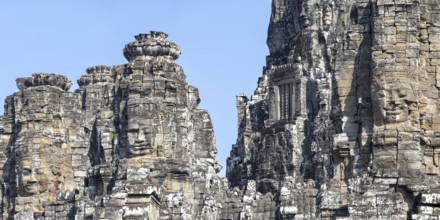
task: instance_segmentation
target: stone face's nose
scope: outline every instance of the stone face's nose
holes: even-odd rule
[[[403,97],[401,97],[401,95],[399,91],[397,90],[393,90],[391,91],[390,92],[390,102],[396,105],[400,105],[402,102]]]
[[[391,103],[395,103],[396,99],[396,94],[394,90],[390,90],[392,91],[389,91],[389,102]]]
[[[139,131],[138,136],[136,140],[136,143],[141,143],[145,141],[146,141],[146,139],[145,135],[143,131]]]
[[[37,183],[39,181],[34,177],[33,173],[30,177],[30,178],[28,182],[28,183],[33,184]]]

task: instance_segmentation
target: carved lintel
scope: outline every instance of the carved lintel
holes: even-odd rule
[[[339,151],[339,155],[343,161],[344,165],[347,166],[348,166],[349,162],[350,150],[350,148],[340,148]]]

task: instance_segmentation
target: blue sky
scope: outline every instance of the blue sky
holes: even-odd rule
[[[76,80],[84,74],[87,67],[95,65],[115,65],[127,63],[121,51],[125,44],[134,40],[133,36],[139,33],[147,33],[151,30],[163,31],[169,34],[169,40],[181,46],[182,54],[178,61],[185,71],[188,83],[199,88],[202,100],[200,107],[210,112],[214,125],[218,154],[217,159],[223,165],[222,176],[225,171],[225,161],[237,135],[237,121],[235,99],[236,93],[252,94],[262,71],[268,51],[266,44],[266,38],[271,6],[271,0],[232,0],[212,1],[192,0],[188,1],[176,0],[143,0],[121,1],[110,0],[102,1],[79,0],[71,1],[48,0],[32,1],[17,1],[0,1],[0,68],[0,100],[17,91],[15,79],[39,72],[56,73],[66,75],[74,84],[72,90],[77,88]],[[4,114],[1,107],[0,114]]]

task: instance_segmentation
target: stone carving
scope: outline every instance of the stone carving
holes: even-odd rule
[[[136,58],[142,57],[148,59],[148,57],[156,57],[158,56],[169,57],[174,60],[180,56],[180,49],[176,44],[164,40],[169,36],[166,33],[153,31],[149,34],[140,34],[135,37],[137,41],[131,43],[126,45],[124,49],[124,55],[127,59],[127,60],[131,61]]]
[[[21,90],[23,90],[29,87],[43,86],[45,85],[58,87],[63,90],[65,91],[69,90],[72,84],[71,83],[66,77],[60,75],[52,74],[37,73],[32,75],[32,77],[22,78],[18,78],[17,81],[17,87]]]
[[[237,143],[233,145],[228,161],[227,174],[230,186],[245,189],[247,183],[255,181],[256,186],[267,186],[269,176],[278,173],[279,178],[270,178],[271,184],[279,187],[256,187],[257,193],[279,195],[273,199],[279,204],[276,219],[424,219],[435,218],[434,202],[421,202],[420,197],[433,198],[439,184],[429,181],[438,181],[437,120],[435,116],[438,106],[438,81],[437,64],[435,54],[439,41],[433,37],[437,32],[435,16],[438,12],[434,2],[374,2],[358,1],[346,3],[308,1],[299,3],[292,1],[274,1],[268,34],[269,55],[255,94],[249,99],[244,96],[237,96],[237,102],[239,125]],[[286,121],[281,117],[284,97],[278,89],[285,82],[293,82],[294,117]],[[298,187],[298,193],[292,185],[304,186],[309,181],[315,182],[307,187]],[[271,156],[280,151],[287,159]],[[265,219],[253,212],[252,218]],[[298,204],[308,204],[310,208],[304,208]]]
[[[74,92],[67,92],[71,84],[66,77],[54,74],[34,74],[30,77],[16,79],[20,91],[7,98],[5,115],[1,117],[1,152],[9,152],[2,157],[3,170],[1,179],[3,184],[1,213],[3,218],[26,219],[76,219],[129,219],[140,218],[157,219],[161,218],[194,219],[219,218],[222,206],[212,198],[221,201],[228,188],[224,181],[216,175],[221,168],[215,160],[216,152],[212,124],[208,113],[197,108],[200,98],[197,88],[188,85],[181,67],[173,62],[180,56],[180,49],[176,44],[166,41],[167,34],[159,31],[135,36],[136,41],[126,45],[124,51],[128,64],[111,67],[102,65],[89,67],[78,81],[80,87]]]
[[[25,142],[24,137],[20,137],[17,141],[17,148],[16,153],[18,181],[18,194],[22,196],[31,196],[43,193],[48,190],[48,182],[49,170],[48,161],[38,161],[31,156],[35,155],[41,155],[41,152],[32,152],[40,149],[33,149],[33,142]]]
[[[439,8],[435,1],[356,1],[352,2],[273,0],[268,36],[269,55],[254,94],[249,98],[242,94],[236,96],[238,115],[238,136],[227,161],[227,179],[216,176],[221,168],[215,159],[217,153],[212,123],[208,112],[197,108],[200,101],[199,91],[186,83],[183,69],[174,62],[180,55],[180,47],[166,40],[167,35],[162,32],[135,35],[135,41],[127,44],[123,52],[129,63],[116,66],[91,66],[78,81],[79,87],[75,92],[68,92],[72,83],[62,75],[40,73],[16,80],[19,91],[6,98],[4,115],[0,117],[1,213],[4,219],[273,219],[436,219],[440,212],[440,119],[438,115],[440,71]]]
[[[127,132],[127,144],[128,152],[129,156],[140,156],[148,154],[152,154],[153,152],[157,151],[157,146],[155,141],[155,137],[158,132],[155,131],[159,125],[159,118],[157,105],[153,103],[129,103],[127,108],[129,117],[132,116],[136,116],[128,119]]]
[[[378,113],[375,119],[376,124],[379,125],[405,122],[410,119],[411,115],[410,113],[418,110],[418,105],[417,107],[418,100],[416,92],[414,87],[410,84],[409,80],[402,82],[397,81],[397,82],[380,80],[375,87],[372,99],[373,107]],[[387,77],[399,77],[391,75]]]
[[[5,202],[2,207],[6,210],[2,214],[4,218],[10,217],[18,219],[41,218],[53,203],[60,199],[70,201],[74,195],[75,189],[79,189],[79,180],[75,180],[75,173],[72,167],[72,157],[63,158],[63,155],[73,155],[73,145],[81,145],[82,132],[77,121],[71,120],[67,115],[74,117],[79,116],[80,109],[71,108],[74,106],[79,107],[80,99],[76,100],[79,96],[71,94],[66,91],[70,86],[70,82],[66,77],[53,74],[33,74],[32,77],[18,79],[17,82],[20,92],[13,94],[6,102],[6,107],[8,114],[2,117],[13,117],[16,121],[8,121],[10,127],[15,129],[5,132],[10,139],[1,147],[8,152],[8,157],[4,164],[3,177],[2,181],[5,187],[2,193]]]
[[[328,30],[330,25],[332,24],[333,16],[333,10],[331,5],[329,4],[325,4],[323,10],[323,23],[324,29]]]

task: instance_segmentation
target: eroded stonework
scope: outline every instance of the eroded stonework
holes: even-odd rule
[[[440,132],[437,119],[438,106],[439,45],[439,4],[433,1],[357,1],[313,1],[273,0],[272,13],[267,40],[270,54],[254,95],[249,99],[243,95],[237,95],[238,121],[239,131],[237,140],[228,159],[227,175],[230,186],[247,191],[250,181],[258,193],[275,195],[267,202],[276,208],[266,212],[276,212],[276,219],[437,219],[440,214],[436,197],[439,190],[438,140]],[[268,219],[255,212],[263,207],[258,205],[261,199],[256,199],[248,210],[254,213],[252,219]]]
[[[124,46],[124,55],[128,61],[126,65],[112,66],[95,66],[87,68],[87,73],[78,80],[79,88],[73,93],[67,92],[72,83],[64,76],[43,73],[17,79],[17,85],[20,91],[6,98],[5,115],[0,118],[0,139],[2,171],[2,219],[211,219],[218,218],[221,207],[218,195],[227,189],[226,179],[216,176],[221,168],[215,159],[217,153],[211,120],[207,111],[196,108],[200,101],[198,89],[187,84],[182,68],[174,62],[180,55],[180,49],[176,44],[166,41],[167,35],[161,32],[137,35],[135,41]]]
[[[216,149],[212,124],[208,112],[197,108],[200,101],[198,90],[186,83],[183,69],[174,62],[180,55],[179,46],[166,40],[167,34],[160,32],[136,35],[136,41],[126,45],[123,52],[129,63],[116,66],[93,66],[78,80],[79,88],[73,93],[67,91],[72,84],[66,77],[54,74],[39,74],[17,79],[18,92],[6,98],[5,115],[0,117],[1,209],[3,219],[208,219],[216,220],[259,219],[438,219],[440,214],[440,121],[439,113],[440,63],[440,5],[433,1],[383,0],[315,1],[273,0],[267,43],[271,52],[254,94],[249,98],[241,94],[237,96],[239,134],[227,162],[227,179],[218,177],[220,167],[215,159]]]

